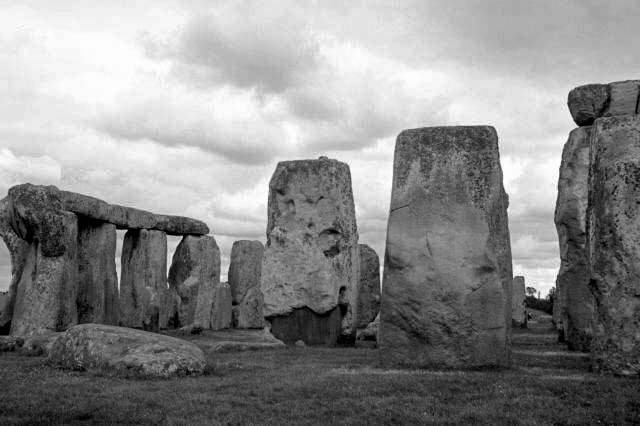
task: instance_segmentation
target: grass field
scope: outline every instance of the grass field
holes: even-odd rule
[[[64,371],[48,367],[42,357],[22,357],[9,353],[0,354],[0,423],[103,423],[236,424],[594,424],[630,424],[640,422],[640,382],[636,379],[596,375],[588,372],[585,355],[565,352],[546,328],[514,333],[514,368],[501,371],[438,371],[386,369],[380,367],[376,350],[347,348],[293,348],[265,351],[219,353],[209,358],[209,372],[205,377],[164,380],[122,379],[85,373]]]

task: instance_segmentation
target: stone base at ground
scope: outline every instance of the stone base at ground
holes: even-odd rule
[[[306,307],[293,310],[289,315],[270,317],[271,329],[271,333],[277,338],[288,344],[292,344],[301,339],[306,345],[323,345],[332,346],[338,343],[341,333],[341,326],[343,314],[339,306],[326,313],[322,314],[318,314]]]
[[[187,375],[201,375],[206,365],[203,351],[192,343],[172,337],[128,328],[93,324],[82,324],[70,328],[55,341],[48,358],[49,362],[64,368],[79,370],[97,370],[117,375],[127,376],[164,377]]]

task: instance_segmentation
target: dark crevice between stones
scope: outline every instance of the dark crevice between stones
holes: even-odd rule
[[[335,346],[339,342],[341,331],[341,326],[344,315],[343,310],[340,305],[323,314],[319,314],[307,307],[295,309],[288,315],[281,315],[268,318],[271,323],[271,333],[277,338],[290,345],[301,339],[306,345],[314,345]]]

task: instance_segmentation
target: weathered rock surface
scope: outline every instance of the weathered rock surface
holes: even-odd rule
[[[32,356],[48,356],[57,338],[64,334],[64,332],[42,332],[40,333],[33,334],[24,338],[24,342],[19,351],[21,355]]]
[[[278,332],[282,329],[287,329],[287,340],[295,336],[297,326],[299,334],[293,341],[308,338],[314,341],[325,341],[333,331],[335,316],[326,313],[343,314],[337,305],[348,305],[342,321],[343,334],[354,333],[354,311],[356,306],[359,265],[358,238],[349,166],[341,162],[323,157],[317,160],[288,161],[279,163],[271,179],[269,189],[267,239],[262,263],[261,288],[264,297],[264,317],[278,317],[278,323],[282,324],[290,316],[291,325],[281,328],[274,325],[272,331],[277,338],[284,339]],[[306,308],[304,319],[317,314],[317,321],[328,320],[326,327],[307,327],[294,312]],[[309,336],[311,330],[330,333],[324,336]]]
[[[50,187],[25,184],[12,187],[9,191],[7,206],[12,228],[19,238],[28,242],[28,248],[20,277],[15,289],[15,299],[11,324],[11,334],[22,336],[45,331],[60,331],[77,322],[76,298],[77,294],[77,248],[78,220],[74,214],[63,210],[59,199]]]
[[[198,375],[203,373],[205,366],[204,354],[201,349],[187,341],[168,336],[120,327],[94,324],[82,324],[70,328],[55,341],[48,358],[49,362],[64,368],[80,370],[98,370],[126,376],[165,377],[187,375]]]
[[[593,125],[590,149],[591,165],[589,179],[589,191],[587,217],[587,245],[591,275],[590,287],[595,297],[598,320],[591,345],[592,357],[595,369],[627,375],[640,375],[640,211],[637,204],[640,199],[640,115],[597,119]]]
[[[141,328],[148,330],[158,331],[160,327],[160,318],[167,316],[165,312],[161,312],[162,308],[166,306],[164,302],[168,290],[167,285],[167,242],[166,233],[159,231],[141,229],[143,230],[129,230],[125,235],[123,244],[121,261],[120,304],[120,324],[126,327]]]
[[[230,328],[232,324],[232,299],[230,287],[226,282],[224,283],[219,283],[214,286],[213,295],[213,303],[211,309],[211,330],[220,330]]]
[[[575,88],[569,92],[568,101],[568,107],[575,122],[580,126],[587,126],[592,124],[596,118],[602,117],[622,115],[632,115],[638,113],[638,105],[640,81],[636,80],[630,80],[605,84],[592,84],[580,86]]]
[[[178,216],[160,215],[138,209],[111,204],[99,199],[85,195],[67,191],[61,191],[54,187],[49,187],[57,191],[65,209],[78,214],[98,220],[115,224],[120,229],[150,229],[162,231],[170,235],[204,235],[210,232],[205,222],[190,218]]]
[[[16,288],[21,276],[29,246],[28,243],[20,238],[11,227],[11,220],[8,196],[0,201],[0,237],[5,243],[9,251],[11,264],[11,273],[12,275],[9,288],[0,301],[0,334],[9,334],[16,295]]]
[[[263,295],[260,289],[261,271],[264,246],[258,241],[241,240],[234,242],[232,249],[228,277],[233,300],[233,327],[238,328],[263,328],[265,324],[264,319]]]
[[[119,301],[118,284],[115,261],[116,249],[116,227],[112,224],[92,220],[81,217],[79,221],[78,238],[78,279],[79,283],[77,301],[78,323],[95,323],[117,325],[119,314]]]
[[[8,336],[4,335],[0,337],[0,352],[14,352],[20,350],[24,343],[24,338],[17,336]]]
[[[262,243],[256,240],[252,241],[248,240],[240,240],[234,242],[232,248],[230,258],[230,263],[228,273],[228,280],[231,290],[234,304],[239,304],[242,300],[249,289],[256,287],[260,287],[262,258],[264,249]]]
[[[511,258],[507,213],[508,198],[503,188],[496,131],[488,126],[423,128],[404,131],[398,136],[395,149],[393,187],[388,227],[382,297],[380,333],[378,344],[384,363],[418,366],[466,367],[504,365],[510,361],[510,345],[511,301],[508,297],[512,283]]]
[[[205,329],[211,328],[211,318],[214,287],[220,282],[220,251],[214,237],[210,236],[185,236],[177,247],[173,257],[168,279],[170,287],[175,290],[180,297],[179,322],[181,326],[191,325]]]
[[[356,329],[367,327],[377,317],[380,307],[380,266],[378,254],[372,248],[365,244],[359,244],[360,262],[360,268],[356,314],[357,312]]]
[[[248,290],[242,300],[238,305],[234,305],[232,314],[233,318],[232,323],[234,328],[241,328],[248,329],[255,328],[257,329],[264,328],[265,322],[263,312],[263,297],[259,287],[253,287]]]
[[[515,276],[513,279],[512,296],[511,301],[512,299],[512,319],[513,325],[518,326],[522,326],[526,323],[525,314],[525,307],[524,303],[525,297],[525,278],[522,276]]]
[[[218,331],[205,330],[198,334],[180,335],[180,337],[193,343],[199,347],[207,354],[215,353],[277,349],[283,349],[287,347],[283,342],[275,338],[267,329],[257,330],[249,330],[227,329],[228,330]]]
[[[581,127],[572,131],[564,148],[560,169],[555,216],[555,222],[559,240],[561,264],[556,283],[556,299],[554,303],[554,321],[561,334],[561,340],[567,342],[569,349],[587,351],[590,345],[595,318],[595,301],[589,287],[590,276],[586,245],[586,214],[588,198],[589,148],[591,127]]]

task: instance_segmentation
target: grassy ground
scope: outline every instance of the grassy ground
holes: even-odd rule
[[[619,424],[640,422],[640,384],[638,380],[595,375],[588,372],[586,357],[565,352],[563,347],[556,344],[546,326],[530,331],[514,331],[514,369],[501,371],[447,372],[382,369],[379,365],[377,351],[370,349],[336,348],[293,348],[265,351],[219,353],[209,357],[210,373],[205,377],[164,380],[132,380],[57,370],[46,365],[41,357],[22,357],[9,353],[0,354],[0,425],[15,422],[69,423],[96,422],[114,423],[251,424],[508,424]]]

